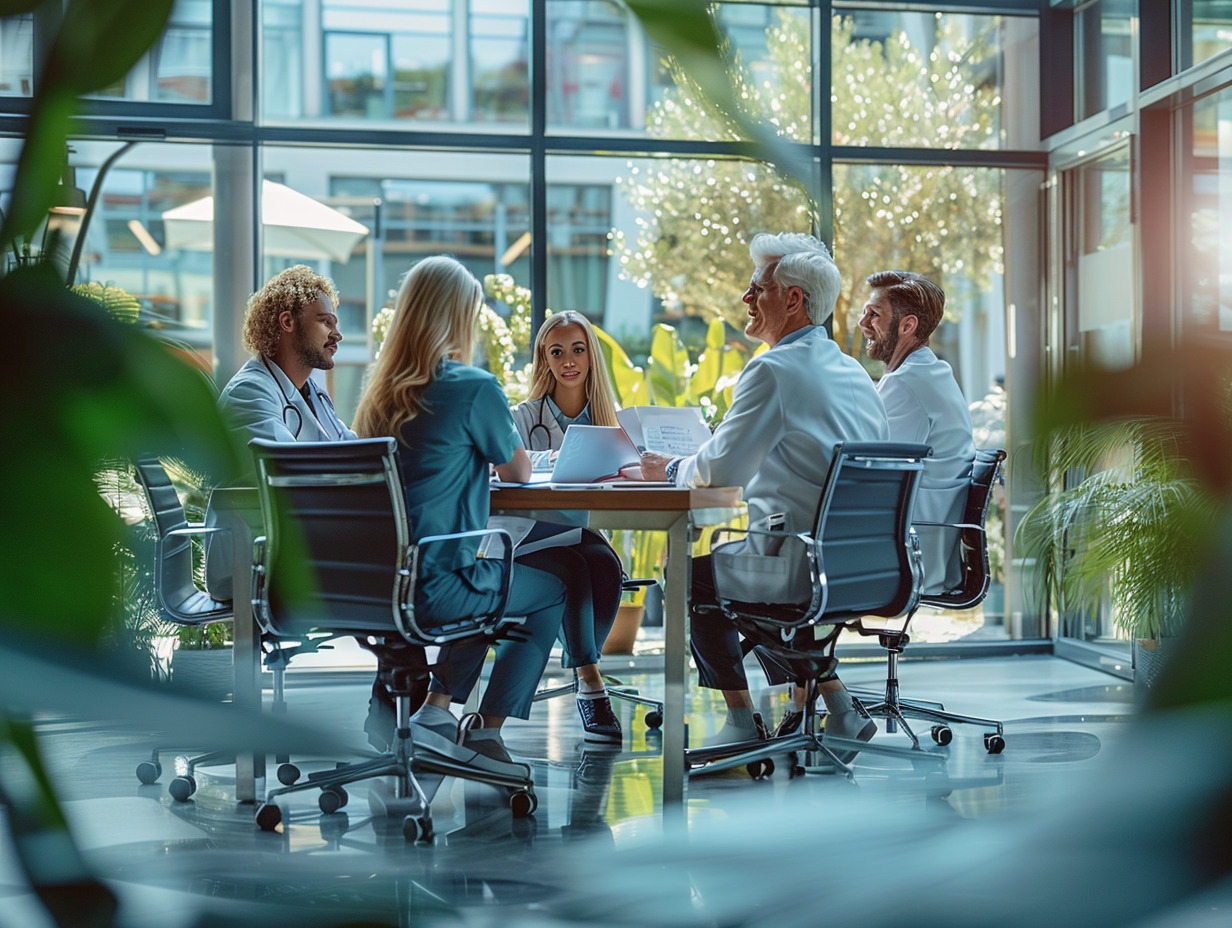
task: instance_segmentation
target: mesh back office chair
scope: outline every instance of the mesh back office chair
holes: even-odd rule
[[[510,537],[503,531],[490,529],[412,540],[394,438],[300,444],[250,441],[256,462],[265,535],[254,542],[253,613],[266,635],[295,640],[321,631],[367,638],[367,646],[393,668],[390,690],[395,702],[396,730],[392,749],[374,758],[309,775],[302,782],[270,790],[256,817],[259,828],[272,831],[282,819],[277,797],[298,790],[321,789],[317,802],[324,813],[334,812],[346,803],[345,784],[389,775],[396,779],[398,797],[411,800],[419,811],[405,818],[402,829],[409,840],[426,839],[433,833],[428,799],[415,774],[451,775],[506,788],[515,818],[530,815],[537,805],[532,779],[509,777],[477,769],[412,743],[409,726],[412,698],[425,692],[430,669],[423,648],[463,639],[507,637],[520,621],[503,617],[511,565]],[[504,538],[503,584],[492,612],[426,624],[413,607],[422,549],[435,544],[475,544],[488,535]]]
[[[959,540],[957,554],[961,568],[961,579],[955,587],[937,594],[919,596],[919,604],[955,611],[973,608],[984,600],[990,581],[990,572],[985,524],[992,488],[998,479],[1006,454],[1004,450],[978,449],[974,460],[961,522],[953,524],[933,523],[914,523],[958,534]],[[856,626],[861,634],[878,636],[879,642],[888,651],[887,678],[884,698],[856,695],[868,713],[886,718],[886,730],[892,732],[901,726],[916,746],[919,741],[905,718],[909,716],[932,722],[931,735],[938,744],[947,745],[952,739],[951,723],[979,725],[995,729],[984,734],[984,746],[990,754],[1000,753],[1005,747],[1003,723],[997,720],[946,712],[942,703],[903,699],[899,695],[898,659],[909,641],[908,627],[916,609],[912,609],[901,628],[871,628]]]
[[[148,455],[133,462],[137,481],[143,491],[156,528],[155,566],[154,573],[156,600],[162,617],[172,623],[183,626],[198,626],[233,619],[232,602],[215,599],[195,585],[191,539],[195,536],[203,538],[227,530],[188,521],[176,491],[160,459]],[[300,642],[281,642],[268,638],[263,638],[264,663],[273,673],[273,712],[285,711],[284,682],[286,666],[295,655],[327,647],[328,636],[317,636]],[[168,783],[168,792],[176,801],[185,802],[196,792],[196,767],[235,763],[233,752],[215,751],[176,759],[177,776]],[[136,775],[143,784],[152,784],[162,775],[160,748],[154,747],[149,760],[138,765]],[[277,755],[277,777],[281,783],[290,785],[298,780],[301,771],[284,755]]]
[[[808,558],[810,601],[774,605],[727,599],[720,565],[713,564],[720,609],[738,628],[746,640],[791,671],[793,678],[808,689],[802,732],[762,740],[686,750],[686,765],[691,775],[745,765],[755,778],[773,771],[772,757],[788,754],[793,776],[803,770],[796,752],[818,752],[850,778],[852,770],[839,756],[858,750],[902,756],[929,757],[922,752],[865,743],[818,733],[815,726],[818,684],[832,676],[836,663],[832,651],[841,628],[865,615],[898,616],[915,609],[922,576],[918,547],[910,528],[910,514],[924,460],[932,451],[927,445],[884,442],[849,442],[836,445],[812,532],[794,534],[780,531],[756,532],[770,539],[800,539]],[[813,631],[825,628],[819,640],[813,641]]]
[[[180,626],[199,626],[233,619],[232,603],[215,599],[196,586],[193,571],[192,538],[204,536],[218,530],[188,520],[177,493],[159,457],[141,457],[134,462],[136,479],[144,494],[156,531],[154,582],[157,606],[164,619]],[[184,771],[169,783],[169,792],[177,801],[186,801],[196,790],[194,774],[197,765],[234,762],[234,755],[223,752],[211,752],[184,759]],[[154,747],[149,760],[138,764],[135,775],[145,785],[155,783],[162,773],[159,747]]]

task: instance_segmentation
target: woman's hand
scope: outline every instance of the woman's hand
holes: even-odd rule
[[[672,460],[674,456],[648,451],[642,453],[640,461],[641,475],[643,480],[652,481],[662,481],[666,479],[665,469],[667,464]]]

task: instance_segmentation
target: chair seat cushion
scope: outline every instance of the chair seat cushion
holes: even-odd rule
[[[812,599],[812,586],[805,544],[794,536],[788,536],[776,554],[755,553],[744,538],[718,546],[711,552],[715,587],[720,599],[752,603],[789,604],[806,604]]]

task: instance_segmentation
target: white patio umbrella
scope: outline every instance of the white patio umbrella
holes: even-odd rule
[[[266,255],[296,258],[324,258],[344,262],[348,260],[355,245],[369,233],[367,227],[318,201],[279,183],[263,179],[261,211],[263,227],[263,250]],[[214,199],[209,196],[163,212],[165,247],[212,251]]]

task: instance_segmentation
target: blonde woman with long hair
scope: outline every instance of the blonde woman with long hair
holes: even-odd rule
[[[535,339],[529,399],[514,408],[513,414],[525,447],[530,451],[558,450],[566,430],[570,424],[617,425],[615,397],[594,329],[586,317],[575,311],[564,311],[548,317],[540,328]]]
[[[511,410],[524,446],[531,451],[559,450],[566,430],[573,424],[617,426],[615,398],[594,330],[586,317],[572,310],[552,314],[541,326],[535,338],[529,399]],[[602,535],[584,527],[571,536],[567,559],[558,555],[560,548],[549,548],[519,556],[519,562],[551,572],[583,569],[590,577],[593,621],[579,625],[566,621],[562,628],[562,665],[575,670],[577,706],[587,741],[618,742],[623,735],[598,665],[602,646],[614,622],[620,599],[623,572],[619,557]],[[539,540],[554,527],[542,522],[522,543]],[[569,582],[574,573],[556,573],[564,581]],[[562,523],[570,518],[562,513]]]
[[[361,437],[395,436],[413,538],[481,529],[489,517],[489,465],[493,465],[501,479],[525,482],[532,473],[502,390],[493,375],[470,365],[474,327],[482,300],[482,288],[472,274],[454,258],[441,256],[422,259],[406,276],[397,295],[393,322],[356,413],[354,428]],[[502,640],[478,713],[460,722],[450,711],[450,701],[464,702],[479,678],[488,645],[480,641],[443,646],[425,702],[411,720],[412,740],[472,766],[524,778],[530,768],[511,760],[499,732],[506,717],[528,718],[534,694],[563,619],[586,605],[553,574],[517,563],[511,576],[507,614],[525,616],[522,638]],[[494,607],[503,569],[498,559],[478,558],[475,545],[430,546],[424,551],[414,606],[425,621],[445,620]]]

